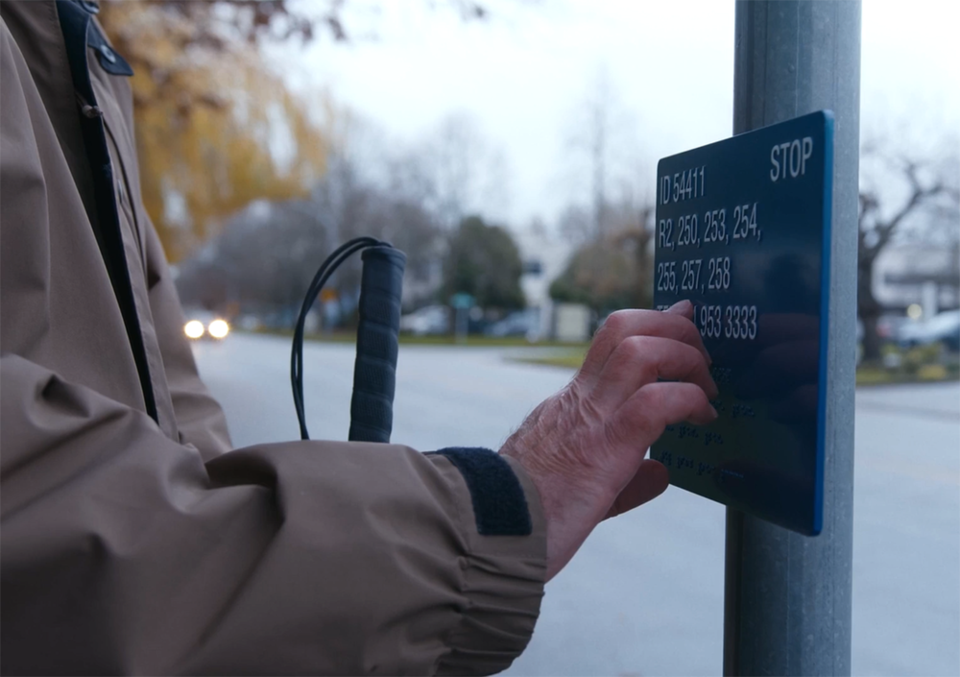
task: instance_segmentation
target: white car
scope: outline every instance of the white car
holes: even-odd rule
[[[429,335],[438,335],[447,333],[450,328],[450,310],[447,306],[433,305],[422,308],[400,318],[400,331],[408,332],[418,336]]]
[[[947,350],[960,351],[960,310],[954,310],[940,313],[926,320],[906,323],[899,328],[897,340],[901,346],[907,348],[941,342]]]

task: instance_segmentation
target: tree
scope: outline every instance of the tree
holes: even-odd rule
[[[408,155],[393,157],[385,149],[390,147],[389,141],[371,124],[346,110],[337,117],[351,122],[340,127],[330,151],[327,174],[315,185],[312,199],[324,216],[335,244],[360,236],[371,236],[386,240],[406,253],[406,280],[416,282],[430,278],[433,265],[439,260],[440,219],[429,207],[429,196],[421,182],[396,181],[396,174],[415,174],[419,168]],[[358,262],[349,262],[338,277],[349,287],[359,283],[360,267]]]
[[[254,310],[258,311],[289,310],[298,306],[311,279],[329,250],[324,225],[309,201],[290,201],[282,203],[255,203],[229,220],[223,231],[193,257],[180,265],[181,273],[177,281],[183,303],[222,310]]]
[[[877,330],[877,323],[884,309],[874,295],[873,272],[877,258],[891,242],[910,237],[927,241],[934,245],[956,247],[960,231],[960,192],[957,185],[960,160],[956,153],[956,144],[948,142],[942,146],[950,150],[944,158],[919,160],[906,153],[889,156],[876,144],[866,144],[861,152],[865,178],[861,183],[859,198],[858,265],[858,315],[863,324],[863,356],[866,361],[881,358],[881,345]]]
[[[566,269],[550,288],[553,300],[584,303],[599,313],[625,307],[648,307],[651,302],[652,262],[651,238],[653,209],[644,195],[642,173],[637,171],[633,130],[635,123],[632,115],[622,107],[605,70],[600,68],[578,110],[569,144],[575,158],[579,158],[579,172],[587,178],[580,183],[590,185],[589,207],[573,202],[561,214],[558,225],[560,231],[577,249]]]
[[[581,246],[596,238],[595,221],[591,212],[583,206],[578,204],[569,204],[561,213],[558,219],[558,231],[568,242],[577,247]]]
[[[605,68],[601,67],[597,71],[571,122],[571,132],[568,144],[577,163],[577,171],[580,176],[588,175],[587,180],[579,179],[578,184],[590,186],[591,219],[589,225],[593,235],[604,235],[610,230],[611,183],[630,185],[632,181],[623,179],[633,173],[631,153],[633,149],[635,120],[622,106]]]
[[[310,41],[323,31],[338,42],[351,38],[344,22],[346,0],[323,0],[307,3],[284,0],[215,0],[211,1],[149,0],[134,2],[104,0],[99,18],[115,48],[134,66],[132,84],[143,201],[171,261],[176,262],[214,236],[228,217],[257,199],[286,200],[305,197],[324,171],[328,145],[326,135],[314,124],[307,105],[287,89],[282,78],[267,67],[259,49],[264,43],[297,39]],[[464,20],[487,19],[486,4],[470,0],[445,0]]]
[[[624,247],[634,255],[635,275],[632,291],[632,298],[629,305],[620,307],[651,308],[653,300],[654,262],[653,240],[655,233],[655,206],[646,200],[639,201],[631,194],[625,194],[623,198],[611,208],[611,220],[614,225],[615,239]]]
[[[302,302],[304,292],[320,264],[335,247],[350,238],[367,235],[387,240],[407,254],[406,277],[414,281],[426,277],[425,272],[438,257],[437,248],[439,229],[435,217],[424,209],[419,201],[378,185],[359,171],[347,154],[331,156],[328,171],[306,198],[267,203],[258,202],[229,219],[223,231],[193,257],[182,264],[178,286],[185,303],[223,309],[228,306],[255,312],[290,311]],[[359,289],[361,265],[359,257],[353,257],[340,267],[326,287],[339,292],[338,297],[345,300],[345,310],[351,310]]]
[[[326,28],[334,40],[342,42],[350,39],[343,17],[345,8],[349,3],[345,0],[314,0],[308,4],[286,0],[208,0],[204,2],[193,2],[186,0],[141,0],[136,4],[160,10],[178,22],[177,39],[181,48],[196,46],[221,49],[238,38],[253,45],[262,39],[285,40],[296,37],[309,41],[315,37],[318,27]],[[473,0],[446,0],[445,4],[458,11],[462,20],[484,20],[490,15],[484,4]],[[117,18],[127,0],[103,0],[101,22],[109,32],[122,28],[126,22]],[[145,29],[144,22],[160,15],[143,13],[135,26],[124,35],[118,33],[116,37],[137,40],[137,30]],[[163,56],[158,53],[149,56],[145,51],[140,56],[148,56],[147,64],[160,63],[154,59]],[[435,0],[424,0],[432,8]],[[174,85],[169,91],[179,93]]]
[[[444,300],[457,293],[465,293],[473,296],[480,307],[506,310],[522,309],[526,304],[521,286],[522,262],[518,248],[508,231],[499,226],[486,224],[480,217],[473,216],[463,219],[451,237],[449,250],[444,267],[444,281],[442,292]]]
[[[154,222],[169,258],[175,262],[215,234],[223,219],[256,199],[284,200],[303,195],[324,169],[325,145],[323,135],[310,120],[302,103],[264,66],[255,47],[260,36],[312,36],[314,21],[289,10],[285,1],[208,3],[155,0],[148,2],[109,2],[104,4],[100,19],[112,42],[134,68],[132,85],[143,204]],[[336,36],[343,35],[335,11],[324,20]],[[276,33],[282,16],[283,35]]]
[[[551,284],[550,297],[559,302],[582,303],[601,314],[622,308],[633,307],[650,307],[652,300],[652,254],[651,249],[652,229],[650,225],[653,212],[653,207],[632,205],[629,201],[611,206],[609,216],[612,232],[585,241],[575,252],[563,273]]]
[[[508,199],[506,184],[508,171],[505,155],[491,144],[482,132],[475,119],[462,111],[446,115],[412,154],[418,167],[417,175],[426,190],[426,200],[445,228],[454,229],[468,213],[475,213],[481,209],[488,215],[493,208],[506,206]],[[408,174],[407,180],[414,178]]]

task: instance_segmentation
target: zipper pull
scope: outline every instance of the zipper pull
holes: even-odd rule
[[[75,92],[76,98],[82,114],[86,117],[91,119],[103,117],[103,111],[98,106],[89,104],[80,94]]]

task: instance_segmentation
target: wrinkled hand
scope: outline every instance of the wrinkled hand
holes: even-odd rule
[[[625,310],[612,314],[598,332],[578,373],[568,386],[542,403],[506,442],[499,453],[516,459],[527,471],[538,490],[547,521],[547,581],[561,570],[600,521],[635,508],[661,494],[668,485],[668,471],[657,461],[644,459],[647,450],[669,424],[687,421],[696,424],[708,424],[718,415],[708,401],[718,395],[709,371],[709,358],[693,321],[693,305],[684,300],[664,312],[645,310]]]

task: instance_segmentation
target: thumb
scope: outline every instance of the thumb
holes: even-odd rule
[[[635,508],[657,497],[665,491],[669,483],[669,474],[666,468],[656,460],[647,459],[642,461],[636,473],[622,490],[604,518],[607,519],[617,516]]]

